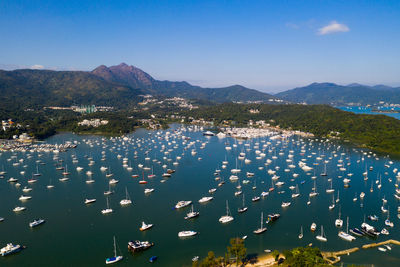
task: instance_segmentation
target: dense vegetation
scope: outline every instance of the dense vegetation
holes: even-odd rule
[[[340,105],[345,105],[349,103],[357,103],[362,105],[373,104],[383,101],[390,103],[400,103],[400,88],[394,88],[382,85],[374,86],[367,86],[358,84],[354,84],[345,86],[339,85],[332,83],[314,83],[307,86],[297,88],[279,93],[274,96],[295,103],[321,104]]]
[[[400,121],[390,117],[382,115],[364,115],[347,112],[338,109],[323,105],[278,105],[256,104],[241,105],[237,104],[224,104],[220,105],[202,108],[198,110],[188,111],[183,114],[196,118],[202,118],[206,120],[212,120],[218,125],[224,125],[225,121],[231,122],[238,126],[244,126],[250,121],[264,120],[274,126],[279,126],[282,128],[299,130],[312,133],[318,137],[332,137],[336,132],[340,132],[339,137],[357,144],[362,147],[367,147],[378,151],[396,154],[400,154]],[[254,115],[248,111],[254,108],[260,112]]]
[[[0,128],[0,139],[10,139],[14,135],[18,135],[24,132],[28,133],[31,136],[40,139],[46,138],[60,131],[68,131],[85,134],[122,135],[134,131],[134,129],[140,125],[139,119],[148,117],[148,114],[143,112],[134,113],[120,112],[98,112],[84,115],[68,110],[51,110],[27,111],[8,111],[0,108],[0,118],[3,119],[12,118],[15,123],[20,125],[23,127],[14,127],[5,131]],[[109,123],[98,127],[86,126],[78,126],[78,122],[87,119],[95,119],[97,118],[110,121]]]
[[[14,109],[12,110],[31,108],[36,110],[46,106],[56,106],[87,105],[91,104],[117,107],[124,108],[132,106],[142,100],[138,96],[143,91],[122,85],[108,82],[88,72],[76,71],[60,71],[38,70],[26,70],[4,71],[0,70],[0,102],[3,108]]]
[[[2,108],[39,109],[45,106],[58,106],[85,105],[110,106],[121,109],[131,108],[144,99],[139,95],[150,94],[161,97],[181,97],[206,101],[221,102],[267,100],[274,97],[264,93],[237,85],[223,88],[204,88],[191,85],[185,82],[158,81],[142,71],[135,68],[135,72],[129,71],[132,66],[121,67],[115,65],[118,74],[118,78],[113,79],[114,72],[100,71],[87,72],[81,71],[66,71],[32,70],[26,69],[22,70],[6,71],[0,70],[0,101]]]
[[[332,265],[327,264],[323,258],[319,249],[315,247],[299,247],[291,250],[287,250],[283,252],[285,259],[283,266],[298,267],[327,267]]]
[[[221,103],[225,102],[240,101],[260,101],[265,102],[274,97],[268,94],[252,89],[247,88],[239,85],[235,85],[221,88],[203,88],[199,86],[195,86],[183,81],[183,82],[164,81],[156,80],[147,73],[133,66],[129,66],[124,63],[122,63],[116,66],[107,67],[102,65],[91,72],[107,81],[129,86],[133,88],[139,88],[148,93],[154,95],[161,95],[169,97],[180,97],[188,99],[194,99],[210,101]]]
[[[291,250],[285,250],[282,255],[279,251],[275,250],[270,255],[274,258],[276,264],[281,266],[300,267],[327,267],[331,266],[324,259],[318,247],[298,247]],[[206,257],[201,261],[192,262],[194,267],[210,267],[233,266],[242,266],[242,264],[249,264],[250,266],[259,260],[256,258],[246,257],[247,251],[244,244],[244,240],[240,238],[232,238],[225,254],[225,257],[216,257],[213,251],[209,251]]]
[[[230,238],[230,246],[227,247],[227,252],[225,253],[225,257],[215,257],[214,251],[209,251],[207,257],[203,260],[199,262],[197,261],[193,262],[193,267],[212,267],[227,266],[232,263],[231,259],[233,259],[234,265],[238,266],[245,261],[247,250],[245,247],[243,238]]]

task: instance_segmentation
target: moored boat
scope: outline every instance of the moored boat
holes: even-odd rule
[[[24,247],[18,244],[16,245],[11,244],[13,243],[8,243],[5,247],[1,248],[0,253],[3,256],[5,256],[13,254],[18,252],[22,250]]]
[[[45,223],[45,220],[43,219],[35,219],[35,220],[29,223],[29,225],[32,229],[33,228],[40,225]]]

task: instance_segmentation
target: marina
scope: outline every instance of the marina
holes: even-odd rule
[[[5,263],[20,266],[30,263],[37,264],[48,254],[48,265],[77,266],[101,265],[110,254],[114,237],[114,254],[109,261],[124,259],[116,264],[123,266],[146,266],[152,256],[163,266],[191,266],[191,259],[198,256],[201,261],[211,249],[218,255],[223,255],[230,238],[247,236],[245,244],[249,253],[263,254],[266,249],[283,250],[312,243],[323,251],[343,250],[396,238],[400,233],[398,229],[398,188],[400,161],[334,141],[317,139],[293,132],[230,130],[221,135],[208,133],[203,136],[204,129],[194,126],[171,125],[169,130],[150,131],[141,129],[125,137],[80,136],[68,133],[56,135],[46,140],[42,146],[54,148],[47,151],[40,149],[19,149],[2,151],[0,155],[0,168],[3,172],[0,181],[1,218],[5,219],[0,223],[1,248],[12,242],[28,248],[15,255],[0,258],[0,266]],[[385,251],[376,249],[342,254],[341,261],[345,263],[360,264],[366,263],[381,266],[400,264],[398,247],[394,246],[389,250],[381,244]],[[58,144],[75,144],[61,152]],[[64,251],[71,246],[75,247],[73,256]],[[34,183],[28,183],[33,174],[40,174]],[[44,223],[39,227],[29,227],[30,222]],[[242,138],[232,138],[231,133],[239,134]],[[229,179],[234,174],[238,179]],[[391,257],[382,258],[383,253]],[[382,234],[384,228],[389,234]]]

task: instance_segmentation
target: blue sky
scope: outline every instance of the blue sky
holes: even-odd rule
[[[9,69],[23,67],[76,70],[90,70],[101,64],[114,65],[122,62],[139,67],[157,79],[184,80],[203,86],[223,86],[238,84],[268,92],[274,92],[315,82],[335,82],[341,84],[354,83],[400,85],[400,1],[321,1],[287,1],[283,0],[269,1],[211,1],[167,0],[153,1],[149,0],[139,1],[79,1],[69,0],[37,1],[1,0],[0,5],[0,68]]]

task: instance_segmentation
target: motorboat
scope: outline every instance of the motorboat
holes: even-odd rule
[[[33,228],[42,224],[46,222],[45,221],[44,219],[35,219],[35,220],[29,223],[29,225],[32,229]]]
[[[144,222],[142,222],[142,226],[138,229],[141,231],[145,231],[153,227],[153,224],[147,224]]]
[[[197,232],[193,231],[182,231],[178,233],[178,237],[188,237],[192,236],[197,235]]]

